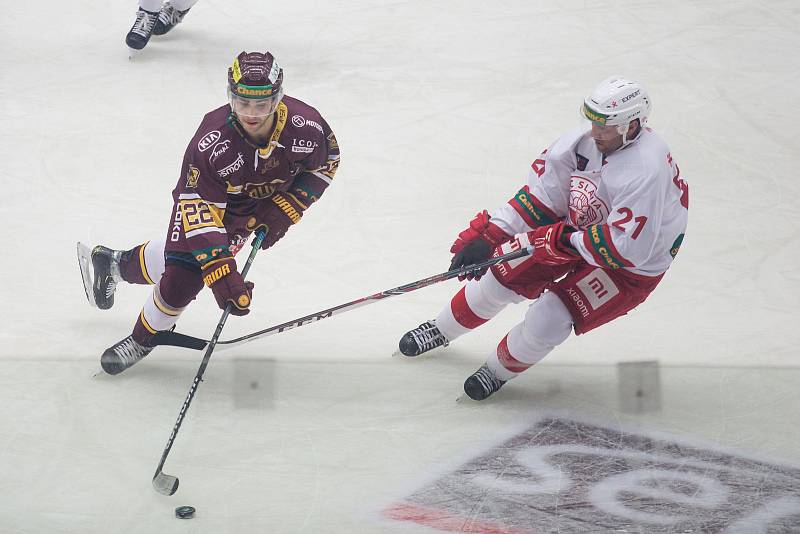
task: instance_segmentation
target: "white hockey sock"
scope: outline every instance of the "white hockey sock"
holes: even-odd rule
[[[145,244],[144,248],[143,257],[144,263],[143,267],[145,271],[143,274],[153,283],[158,283],[165,270],[165,258],[164,254],[165,244],[165,238],[161,238],[156,240],[152,240]]]
[[[159,12],[162,6],[162,0],[139,0],[139,7],[145,11],[154,12]]]
[[[170,0],[173,7],[179,11],[184,11],[192,7],[198,0]]]
[[[550,292],[546,292],[529,306],[524,321],[511,329],[504,341],[499,344],[497,350],[487,358],[487,365],[503,380],[509,380],[541,360],[570,335],[573,323],[570,313],[558,297]]]
[[[143,307],[142,314],[145,323],[154,331],[159,331],[168,330],[175,325],[180,315],[185,308],[175,308],[165,303],[161,296],[159,283],[154,286],[151,297],[145,303]]]

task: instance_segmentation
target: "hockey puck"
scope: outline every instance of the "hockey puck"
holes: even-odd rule
[[[196,511],[194,507],[190,506],[180,506],[175,509],[175,517],[182,519],[188,519],[193,518]]]

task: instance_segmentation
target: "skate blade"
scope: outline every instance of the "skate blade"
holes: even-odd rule
[[[77,244],[77,257],[87,299],[92,307],[97,307],[94,297],[92,273],[91,254],[91,250],[85,245],[79,242]]]
[[[140,54],[142,50],[140,49],[136,49],[128,47],[128,58],[131,62],[132,61]]]

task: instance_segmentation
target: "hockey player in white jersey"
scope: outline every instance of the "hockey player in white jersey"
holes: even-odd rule
[[[641,84],[616,75],[603,81],[584,101],[580,111],[589,124],[562,135],[533,162],[526,185],[490,216],[485,210],[477,215],[453,243],[451,269],[473,264],[530,244],[534,246],[534,254],[466,277],[470,279],[435,318],[406,333],[400,340],[400,351],[411,357],[449,343],[493,318],[508,304],[534,299],[522,322],[511,329],[481,367],[464,382],[464,391],[470,398],[481,401],[543,358],[573,332],[583,334],[623,315],[644,301],[659,283],[680,248],[686,230],[688,211],[688,188],[665,142],[647,124],[652,102]]]

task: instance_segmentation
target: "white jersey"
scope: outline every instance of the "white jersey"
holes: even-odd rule
[[[640,275],[657,276],[665,272],[678,251],[686,229],[688,214],[688,186],[682,178],[665,142],[652,130],[644,129],[632,143],[604,158],[585,129],[577,129],[560,137],[532,163],[527,184],[508,203],[491,214],[491,221],[510,235],[527,232],[536,227],[563,221],[577,229],[570,237],[570,243],[588,263],[602,268],[621,269]]]

